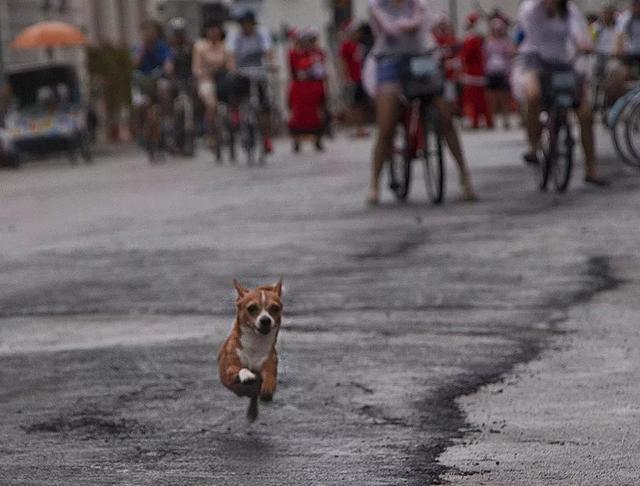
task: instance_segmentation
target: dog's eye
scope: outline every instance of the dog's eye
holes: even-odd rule
[[[274,315],[280,313],[281,309],[280,306],[275,305],[271,305],[268,310],[269,310],[269,313],[274,314]]]
[[[254,304],[251,304],[247,309],[250,314],[254,315],[258,313],[259,309],[258,305]]]

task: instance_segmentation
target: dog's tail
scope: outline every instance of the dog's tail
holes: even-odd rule
[[[250,401],[249,406],[247,410],[247,418],[250,423],[254,422],[257,419],[258,415],[258,398],[259,397],[255,396],[250,398]]]

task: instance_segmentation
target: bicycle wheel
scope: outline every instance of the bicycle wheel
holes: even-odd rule
[[[249,165],[253,165],[255,161],[256,143],[256,130],[252,122],[248,122],[244,127],[243,139],[242,141],[245,152],[247,163]]]
[[[389,187],[398,201],[406,201],[409,193],[412,171],[412,162],[408,154],[408,142],[406,132],[404,125],[400,125],[396,133],[392,150],[386,162],[389,169]]]
[[[237,128],[232,126],[228,123],[226,129],[227,141],[229,153],[230,163],[235,164],[236,162],[236,132]]]
[[[629,154],[631,155],[631,159],[627,162],[632,166],[640,169],[640,101],[636,100],[630,108],[628,116],[625,121],[625,139]]]
[[[616,102],[610,112],[609,122],[614,148],[619,156],[625,164],[633,167],[637,167],[638,163],[631,152],[626,141],[626,137],[627,123],[630,117],[630,113],[639,102],[632,96],[622,98]]]
[[[573,137],[572,128],[566,113],[559,116],[556,125],[556,133],[555,137],[556,141],[555,161],[552,167],[552,175],[556,191],[562,193],[568,189],[570,182],[573,169],[574,153],[575,142]]]
[[[434,105],[430,105],[424,110],[423,123],[423,143],[422,156],[424,163],[424,173],[427,192],[429,199],[435,204],[440,204],[443,202],[445,193],[445,181],[446,175],[443,149],[442,136],[438,113]]]
[[[187,102],[179,98],[175,103],[174,110],[173,124],[174,128],[173,138],[178,152],[187,157],[193,157],[195,154],[195,134],[192,120],[193,116],[192,109],[186,105]]]

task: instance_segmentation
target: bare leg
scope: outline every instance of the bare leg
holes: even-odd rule
[[[610,106],[618,99],[626,94],[626,84],[631,78],[631,73],[628,67],[623,65],[620,65],[611,72],[606,81],[606,96],[607,98],[606,103]]]
[[[529,155],[533,155],[537,152],[540,142],[542,130],[542,126],[540,122],[540,113],[542,108],[541,91],[540,85],[537,72],[532,71],[527,74],[526,85],[527,104],[525,117],[526,121],[527,134],[529,149]]]
[[[437,98],[434,102],[439,112],[442,131],[450,151],[457,164],[460,177],[460,182],[463,192],[463,197],[467,200],[475,200],[477,197],[474,191],[468,166],[458,134],[453,124],[452,117],[448,103],[442,98]]]
[[[214,97],[207,97],[203,99],[205,107],[205,118],[207,125],[207,129],[208,143],[212,149],[216,142],[217,143],[216,139],[217,133],[216,121],[217,107],[217,99]]]
[[[585,159],[586,173],[585,175],[588,180],[599,180],[598,170],[595,155],[595,146],[593,124],[593,115],[591,103],[589,101],[587,96],[583,96],[583,101],[576,114],[577,114],[580,124],[581,132],[581,138]]]
[[[487,89],[486,92],[486,98],[489,111],[493,116],[497,118],[500,113],[499,106],[500,97],[499,99],[500,94],[497,90]]]
[[[386,84],[379,87],[375,102],[378,131],[377,139],[374,147],[370,188],[368,199],[369,204],[377,204],[379,196],[380,175],[386,159],[392,149],[393,139],[400,112],[399,101],[399,87],[394,84]]]
[[[510,128],[510,120],[509,122],[510,108],[509,104],[510,102],[510,95],[508,91],[504,90],[498,93],[498,111],[501,115],[503,120],[503,127],[506,129]]]

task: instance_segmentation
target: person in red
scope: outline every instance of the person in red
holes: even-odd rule
[[[359,138],[362,137],[368,137],[368,133],[364,126],[366,114],[366,107],[368,99],[362,83],[362,70],[364,59],[364,47],[361,42],[362,34],[362,30],[354,25],[353,21],[349,21],[343,30],[344,38],[340,45],[339,50],[340,63],[342,70],[342,77],[350,110],[353,115],[353,120],[357,127],[353,137]]]
[[[290,112],[289,129],[293,137],[293,149],[295,153],[299,152],[302,139],[304,135],[312,135],[315,140],[315,146],[318,151],[323,151],[322,135],[325,124],[324,118],[325,113],[326,90],[325,85],[326,77],[325,54],[317,45],[318,33],[313,29],[307,29],[299,33],[298,48],[291,51],[289,57],[292,80],[289,101]]]
[[[493,119],[489,110],[485,94],[485,69],[484,38],[477,30],[477,25],[480,18],[477,13],[472,13],[467,17],[466,34],[462,45],[461,58],[463,69],[462,81],[463,85],[463,105],[464,113],[470,118],[473,129],[479,128],[482,117],[487,128],[493,128]]]

